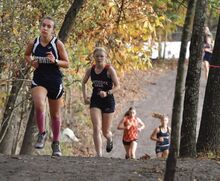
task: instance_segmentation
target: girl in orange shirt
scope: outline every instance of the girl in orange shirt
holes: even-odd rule
[[[125,113],[124,117],[120,122],[118,125],[117,129],[122,130],[124,130],[123,139],[122,141],[126,152],[126,154],[125,158],[127,159],[132,158],[130,159],[135,159],[136,157],[137,142],[138,136],[138,132],[140,132],[145,126],[143,122],[142,122],[140,118],[136,117],[136,112],[135,108],[131,107],[130,107],[128,111]]]

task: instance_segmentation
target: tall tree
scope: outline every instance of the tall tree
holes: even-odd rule
[[[178,153],[179,143],[180,135],[179,137],[180,127],[180,123],[182,114],[182,110],[184,94],[184,86],[185,68],[185,64],[187,45],[188,45],[191,29],[191,27],[193,20],[195,9],[196,0],[189,0],[188,2],[188,6],[186,14],[185,21],[183,28],[182,36],[181,41],[181,46],[179,59],[176,79],[175,94],[173,105],[172,118],[172,122],[171,126],[172,131],[171,142],[172,148],[168,157],[166,164],[166,169],[165,176],[164,180],[168,180],[172,178],[173,181],[174,179],[175,169],[176,165],[176,161]]]
[[[74,0],[74,1],[68,11],[66,15],[63,23],[59,33],[58,36],[64,44],[66,42],[69,35],[72,30],[75,20],[76,16],[78,13],[80,9],[84,3],[84,0]]]
[[[213,152],[220,153],[220,99],[220,83],[219,85],[220,77],[220,24],[220,16],[219,19],[217,31],[213,53],[212,62],[213,66],[210,67],[210,69],[206,89],[203,107],[202,116],[199,134],[197,144],[197,151],[200,152],[209,152],[209,151]]]
[[[181,130],[180,151],[180,155],[186,157],[196,157],[196,138],[197,116],[198,110],[199,94],[200,80],[203,49],[204,39],[204,26],[206,15],[207,4],[207,0],[197,0],[196,10],[195,15],[192,35],[190,49],[190,55],[185,87],[185,96],[184,103],[183,118]]]

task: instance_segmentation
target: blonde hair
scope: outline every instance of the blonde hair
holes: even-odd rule
[[[155,112],[153,114],[152,112],[152,117],[157,118],[161,120],[162,120],[167,117],[169,116],[164,114],[163,114]]]
[[[95,47],[94,51],[93,52],[93,56],[97,51],[101,51],[104,52],[107,56],[107,52],[105,48],[103,47]]]
[[[95,47],[94,51],[93,52],[93,57],[96,53],[96,52],[100,51],[105,53],[106,57],[105,61],[107,61],[105,62],[110,64],[112,62],[107,58],[108,56],[106,49],[103,47]]]

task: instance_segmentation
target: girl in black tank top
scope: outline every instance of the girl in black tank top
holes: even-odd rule
[[[98,95],[99,97],[99,92],[102,91],[108,92],[108,91],[112,89],[113,85],[112,80],[107,74],[107,72],[110,66],[108,63],[104,68],[101,73],[97,74],[96,75],[95,69],[95,65],[92,66],[91,71],[91,78],[93,90],[93,96],[94,96]]]
[[[113,115],[115,108],[115,102],[113,94],[115,92],[119,89],[119,83],[117,75],[113,67],[106,63],[106,59],[107,55],[105,49],[101,47],[97,47],[94,51],[93,54],[96,64],[87,70],[83,79],[82,87],[83,95],[84,100],[85,104],[90,104],[90,112],[91,118],[93,125],[93,136],[95,147],[96,152],[96,156],[102,157],[102,138],[101,131],[107,140],[106,147],[106,151],[109,152],[113,149],[113,144],[111,128],[112,121]],[[91,76],[93,90],[91,98],[88,97],[86,84]]]
[[[170,143],[170,133],[171,129],[172,128],[168,127],[168,123],[169,119],[168,116],[158,113],[153,113],[152,117],[159,118],[161,122],[161,123],[159,127],[155,128],[151,135],[151,140],[156,141],[156,146],[155,150],[157,157],[160,157],[167,158],[169,153]]]
[[[48,98],[50,109],[50,115],[52,124],[53,140],[51,147],[53,156],[61,156],[61,152],[59,144],[61,125],[61,109],[62,103],[61,99],[63,92],[61,73],[59,69],[60,67],[64,68],[68,68],[69,64],[68,56],[64,46],[62,42],[54,37],[54,22],[52,18],[46,16],[41,23],[40,32],[40,38],[38,38],[34,41],[31,41],[28,45],[25,52],[25,58],[28,64],[34,68],[35,68],[34,75],[32,82],[32,87],[31,92],[34,104],[36,121],[39,133],[38,134],[38,138],[34,148],[39,149],[43,149],[44,147],[47,134],[45,123],[45,118],[46,98]]]

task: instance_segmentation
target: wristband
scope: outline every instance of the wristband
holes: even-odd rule
[[[112,90],[108,90],[107,93],[107,95],[112,95],[113,94]]]
[[[55,64],[58,65],[59,60],[57,59],[55,59]]]

